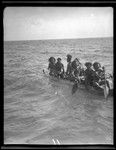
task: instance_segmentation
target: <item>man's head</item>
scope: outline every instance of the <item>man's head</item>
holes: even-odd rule
[[[97,70],[101,67],[101,64],[98,62],[94,62],[93,67],[96,71]]]
[[[91,68],[92,67],[92,63],[90,62],[86,62],[85,65],[87,68]]]
[[[51,63],[55,63],[56,59],[54,57],[50,57],[48,61]]]
[[[61,58],[57,58],[57,61],[60,62],[61,62]]]
[[[70,62],[72,58],[72,57],[69,53],[67,56],[67,62]]]

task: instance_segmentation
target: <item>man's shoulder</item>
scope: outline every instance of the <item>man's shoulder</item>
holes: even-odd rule
[[[103,72],[104,70],[101,68],[99,68],[99,72]]]
[[[58,62],[54,65],[57,66],[59,65]]]

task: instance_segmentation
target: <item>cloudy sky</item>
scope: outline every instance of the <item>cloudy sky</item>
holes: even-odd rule
[[[4,24],[4,40],[30,40],[47,39],[78,38],[99,37],[112,37],[113,35],[113,8],[111,7],[6,7],[4,11],[4,16],[3,20]]]

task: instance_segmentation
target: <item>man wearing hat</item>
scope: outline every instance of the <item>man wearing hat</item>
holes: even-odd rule
[[[72,66],[71,68],[72,62],[71,61],[72,57],[69,53],[67,56],[67,66],[66,73],[67,77],[69,77],[70,78],[72,70]]]

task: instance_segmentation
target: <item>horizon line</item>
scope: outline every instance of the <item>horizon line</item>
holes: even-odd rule
[[[34,41],[47,40],[65,40],[78,39],[88,39],[101,38],[113,38],[113,36],[109,36],[105,37],[92,37],[78,38],[57,38],[51,39],[53,38],[43,39],[35,39],[25,40],[27,39],[23,40],[3,40],[3,42],[18,41],[16,42],[21,41]]]

